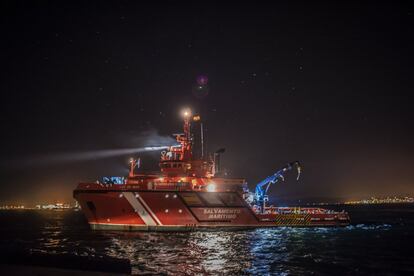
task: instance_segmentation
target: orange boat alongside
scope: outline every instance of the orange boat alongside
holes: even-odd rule
[[[219,228],[230,229],[288,226],[316,227],[335,226],[347,226],[350,222],[349,215],[345,212],[339,212],[318,208],[282,207],[268,206],[268,198],[266,193],[270,185],[283,178],[283,174],[296,166],[300,174],[300,167],[298,162],[291,163],[257,185],[255,193],[249,191],[245,178],[228,178],[220,170],[220,155],[225,150],[220,150],[209,156],[204,155],[203,126],[199,115],[193,116],[188,109],[184,114],[184,133],[176,135],[177,145],[169,146],[162,152],[159,164],[161,170],[156,173],[135,172],[138,161],[133,159],[130,162],[130,171],[128,176],[124,178],[109,178],[102,182],[90,182],[80,183],[74,191],[74,197],[81,207],[92,229],[99,230],[119,230],[168,231],[188,231],[202,229],[215,229]]]

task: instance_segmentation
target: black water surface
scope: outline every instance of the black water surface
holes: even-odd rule
[[[78,256],[98,260],[109,260],[99,263],[103,271],[111,271],[113,258],[130,260],[133,274],[238,274],[271,275],[334,275],[351,275],[360,274],[391,275],[414,274],[414,205],[372,205],[370,206],[335,206],[341,209],[346,209],[351,215],[352,225],[344,228],[286,228],[261,229],[242,231],[229,231],[170,233],[110,232],[99,232],[90,230],[81,212],[69,211],[32,211],[28,210],[0,212],[0,246],[2,255],[17,252],[40,255]]]

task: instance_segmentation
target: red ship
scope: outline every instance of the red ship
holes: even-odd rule
[[[350,222],[349,216],[345,211],[339,212],[318,208],[284,207],[268,206],[268,199],[267,192],[271,184],[283,179],[286,172],[296,167],[299,177],[301,170],[299,162],[290,163],[258,184],[254,193],[249,191],[245,179],[241,178],[230,178],[220,171],[220,156],[224,149],[207,156],[204,153],[203,125],[198,115],[192,116],[190,110],[185,110],[184,115],[184,134],[175,134],[177,145],[169,146],[162,152],[159,164],[161,170],[155,173],[135,172],[138,162],[131,158],[129,175],[125,178],[107,178],[102,182],[97,181],[78,184],[74,192],[74,197],[81,207],[92,229],[97,230],[116,230],[175,231],[222,228],[226,229],[289,226],[316,227],[335,226],[347,226]]]

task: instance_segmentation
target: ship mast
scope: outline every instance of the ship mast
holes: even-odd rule
[[[166,151],[161,152],[160,164],[161,172],[170,176],[176,176],[178,175],[196,177],[210,177],[214,176],[214,160],[210,157],[206,158],[205,153],[203,132],[200,115],[193,115],[190,109],[184,109],[181,114],[184,121],[183,126],[183,133],[173,134],[175,136],[176,140],[179,145],[170,146]]]
[[[191,119],[192,117],[191,110],[187,109],[183,111],[184,119],[184,128],[183,126],[184,134],[184,138],[182,143],[183,149],[183,154],[182,159],[185,160],[191,160],[192,158],[192,146],[191,127]]]

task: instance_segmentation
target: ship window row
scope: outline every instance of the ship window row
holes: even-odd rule
[[[184,164],[180,163],[163,163],[165,164],[161,164],[160,167],[163,168],[182,168]]]
[[[212,206],[223,207],[243,207],[244,203],[237,194],[233,193],[197,193],[189,192],[187,193],[182,193],[181,196],[186,203],[190,207],[208,207]]]

